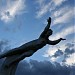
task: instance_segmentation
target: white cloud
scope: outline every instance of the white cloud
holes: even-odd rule
[[[57,47],[53,46],[55,47],[49,47],[48,49],[43,56],[46,57],[48,57],[54,55],[54,54],[57,50]]]
[[[53,2],[54,2],[56,6],[61,4],[67,0],[53,0]]]
[[[51,62],[57,62],[61,64],[62,65],[71,65],[69,66],[75,65],[75,59],[74,61],[75,57],[75,53],[70,54],[72,53],[68,54],[67,53],[66,55],[65,50],[68,49],[69,45],[67,48],[66,43],[64,45],[64,42],[61,46],[60,44],[60,48],[55,47],[55,46],[51,48],[50,46],[49,48],[45,53],[43,56],[46,57],[48,57]],[[55,54],[58,50],[59,48],[63,53],[64,54],[57,57],[54,56]],[[74,49],[72,46],[70,47],[73,49]],[[69,49],[70,51],[70,48]],[[65,60],[65,61],[64,62],[64,60]]]
[[[43,4],[45,0],[37,0],[36,3],[38,3],[41,7],[42,5]]]
[[[63,23],[67,23],[73,18],[75,14],[72,12],[74,12],[73,8],[63,8],[62,10],[61,8],[59,12],[59,10],[54,13],[54,17],[56,17],[54,21],[53,20],[53,24]]]
[[[53,62],[57,61],[57,58],[56,58],[53,57],[49,59]]]
[[[69,58],[67,58],[65,64],[68,65],[75,65],[75,53],[74,53],[70,55],[69,54]]]
[[[60,44],[60,46],[56,45],[57,46],[51,46],[53,47],[50,46],[43,56],[46,57],[48,57],[53,56],[58,49],[62,50],[63,53],[64,51],[64,50],[68,47],[64,45],[66,44]]]
[[[0,12],[0,19],[5,22],[9,22],[10,21],[17,15],[19,15],[25,12],[25,6],[26,8],[25,4],[25,0],[18,0],[12,1],[14,0],[10,1],[12,0],[8,0],[6,4],[7,5],[2,6],[2,8]]]
[[[39,11],[37,11],[37,16],[35,17],[39,18],[48,12],[50,8],[51,4],[51,2],[47,3],[49,4],[44,4],[44,2],[42,3],[41,4]]]
[[[74,30],[75,30],[75,26],[70,26],[66,28],[55,34],[54,35],[49,37],[50,40],[56,40],[57,39],[66,37],[66,36],[71,34],[74,33],[75,33]]]
[[[56,18],[59,17],[68,12],[70,7],[66,6],[67,7],[63,7],[59,9],[54,11],[52,15],[52,17]]]
[[[37,14],[36,17],[39,18],[41,17],[48,12],[50,12],[51,14],[52,10],[55,10],[57,6],[59,6],[64,2],[67,0],[51,0],[50,2],[46,3],[45,4],[45,0],[38,0],[37,2],[39,5],[40,6],[38,12],[37,10]]]

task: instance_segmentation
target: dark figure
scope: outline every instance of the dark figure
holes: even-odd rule
[[[53,41],[52,41],[48,39],[50,35],[52,35],[53,32],[50,28],[49,30],[51,22],[51,18],[49,16],[49,19],[47,21],[48,23],[44,30],[41,34],[39,38],[37,39],[24,44],[21,46],[17,48],[11,50],[1,55],[0,54],[0,59],[6,57],[4,65],[6,65],[3,67],[7,66],[5,67],[10,67],[11,65],[16,64],[16,66],[14,71],[14,73],[12,69],[14,68],[11,69],[13,73],[9,72],[11,73],[8,75],[14,75],[15,72],[17,67],[18,63],[26,57],[28,57],[34,54],[37,50],[42,48],[43,47],[47,44],[51,45],[55,45],[59,43],[61,40],[66,40],[62,38],[61,38],[57,40]]]

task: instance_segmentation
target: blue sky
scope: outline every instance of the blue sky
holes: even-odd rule
[[[44,29],[47,24],[47,20],[49,16],[52,18],[51,28],[53,31],[53,35],[48,38],[51,40],[55,40],[61,37],[64,38],[68,39],[65,41],[60,42],[58,45],[54,46],[49,46],[47,45],[43,48],[38,51],[32,56],[30,58],[26,58],[27,60],[34,59],[39,61],[44,60],[48,60],[52,62],[58,62],[62,64],[64,59],[66,59],[67,60],[63,63],[70,65],[75,64],[74,57],[75,53],[69,54],[71,55],[66,55],[67,56],[69,57],[67,58],[63,58],[65,57],[65,50],[68,46],[65,46],[68,44],[66,43],[75,44],[74,36],[75,32],[74,19],[75,14],[74,13],[75,6],[74,5],[74,0],[10,0],[4,1],[6,0],[0,0],[0,40],[8,40],[9,42],[10,47],[12,48],[17,47],[25,43],[34,39],[38,38],[41,33]],[[59,49],[63,52],[63,56],[59,55],[60,57],[61,58],[52,56],[58,51],[59,51],[58,48],[61,48]],[[71,49],[75,47],[73,46],[69,48],[71,48]],[[71,59],[71,63],[70,61]],[[59,53],[60,55],[60,52]]]

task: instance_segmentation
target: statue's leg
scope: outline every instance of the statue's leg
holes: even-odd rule
[[[18,65],[18,63],[15,63],[9,67],[4,66],[6,65],[2,66],[0,73],[0,75],[15,75],[16,70]]]
[[[0,75],[15,75],[15,72],[19,62],[25,58],[26,57],[32,56],[31,55],[35,52],[32,50],[27,51],[29,52],[24,52],[24,53],[11,56],[7,57],[6,58],[2,66],[0,71]]]
[[[9,66],[16,62],[18,62],[22,60],[26,57],[28,57],[32,55],[33,55],[34,51],[33,50],[29,50],[31,51],[25,52],[21,54],[16,55],[16,57],[14,59],[7,63],[7,66]]]
[[[1,67],[0,71],[0,75],[15,75],[16,70],[19,62],[16,62],[9,66],[7,66],[8,62],[12,62],[10,61],[12,60],[16,57],[14,56],[10,57],[7,57],[4,61]]]
[[[11,75],[15,75],[17,67],[19,63],[20,62],[15,62],[17,63],[12,64],[11,71]]]

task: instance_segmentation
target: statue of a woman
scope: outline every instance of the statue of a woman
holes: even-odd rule
[[[15,72],[19,62],[25,58],[26,57],[28,57],[32,55],[38,50],[45,46],[47,44],[51,45],[55,45],[59,43],[61,40],[66,40],[62,38],[60,38],[57,40],[52,41],[48,39],[50,35],[52,35],[53,32],[50,28],[49,30],[51,22],[51,18],[49,16],[49,19],[47,21],[48,23],[44,30],[41,34],[39,38],[37,39],[24,44],[21,46],[17,48],[15,48],[5,53],[0,55],[0,59],[3,58],[5,58],[5,60],[1,68],[0,74],[1,73],[0,75],[15,75]]]

